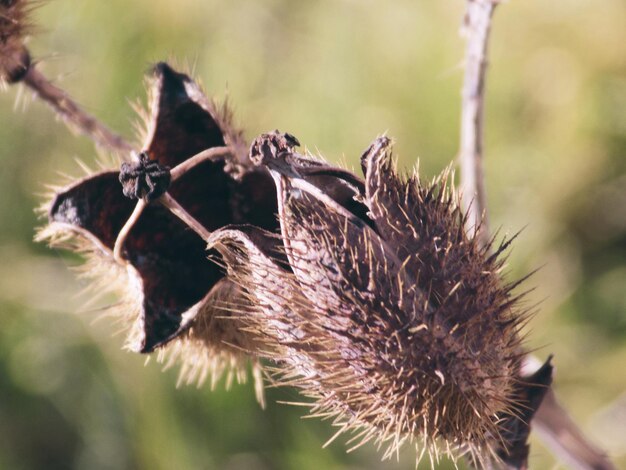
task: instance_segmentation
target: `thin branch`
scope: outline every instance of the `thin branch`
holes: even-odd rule
[[[468,233],[477,236],[484,247],[489,244],[489,231],[483,165],[483,122],[488,43],[492,17],[499,0],[467,0],[463,29],[466,40],[465,70],[462,97],[461,129],[459,159],[461,167],[461,185],[464,209],[468,212]],[[549,390],[535,416],[532,423],[539,436],[557,458],[578,470],[614,470],[615,468],[606,455],[588,440],[570,417],[565,409],[559,404],[553,391]],[[526,356],[524,367],[536,361],[532,356]]]
[[[132,151],[133,147],[122,137],[114,133],[105,126],[96,118],[86,112],[61,89],[54,85],[32,65],[21,82],[33,90],[40,98],[46,102],[70,125],[89,137],[99,145],[106,149],[126,154]]]
[[[139,199],[132,213],[121,229],[114,244],[113,256],[117,263],[123,265],[127,263],[123,255],[123,250],[124,244],[132,229],[139,219],[144,210],[149,204],[148,200],[144,197]],[[201,152],[175,167],[170,173],[170,179],[168,183],[181,177],[188,171],[197,165],[205,161],[218,159],[230,154],[233,151],[228,147],[215,147]],[[211,232],[206,229],[203,225],[192,216],[169,194],[166,192],[156,200],[186,224],[205,240],[210,236]],[[133,169],[136,171],[146,171],[144,166],[148,160],[144,161],[143,158],[149,158],[143,154],[141,159],[131,152],[131,156],[135,159],[138,166]],[[134,167],[127,163],[122,163],[122,173],[126,166]],[[134,176],[133,185],[137,183],[136,176]]]
[[[212,233],[192,216],[172,197],[168,193],[164,193],[157,201],[165,207],[192,229],[201,237],[206,241]],[[139,199],[132,213],[120,231],[116,239],[113,251],[113,256],[117,263],[124,265],[128,262],[123,258],[123,250],[124,244],[130,232],[139,219],[144,210],[149,204],[145,199]]]
[[[130,232],[135,224],[138,220],[148,203],[141,198],[137,203],[131,215],[120,231],[115,242],[113,252],[113,256],[117,263],[123,265],[127,262],[123,256],[123,246]]]
[[[232,154],[233,150],[229,147],[223,146],[221,147],[215,147],[207,149],[187,159],[172,169],[170,173],[172,182],[177,180],[193,167],[205,161],[213,161],[220,160]]]
[[[200,236],[203,240],[207,240],[212,233],[204,227],[201,223],[190,214],[172,197],[168,193],[164,193],[157,201],[167,208]]]
[[[465,67],[462,101],[461,128],[459,158],[461,169],[461,188],[464,208],[468,213],[468,232],[479,237],[480,242],[485,246],[489,243],[489,229],[486,208],[486,196],[483,167],[483,130],[484,94],[487,65],[487,54],[491,20],[498,2],[494,0],[467,0],[463,31],[466,38]]]
[[[533,424],[535,430],[542,440],[563,463],[576,470],[617,470],[604,452],[588,440],[558,401],[553,390],[549,390],[536,414]]]

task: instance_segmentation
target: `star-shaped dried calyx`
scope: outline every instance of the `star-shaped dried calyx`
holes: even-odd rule
[[[216,252],[207,253],[205,238],[212,231],[229,224],[250,223],[271,231],[277,228],[275,190],[267,170],[250,165],[240,131],[233,130],[228,110],[217,108],[188,76],[175,71],[165,63],[159,63],[152,72],[152,94],[144,142],[133,162],[123,162],[121,170],[105,170],[88,176],[57,191],[48,207],[49,224],[39,235],[40,239],[87,254],[86,273],[98,281],[98,288],[125,290],[125,304],[119,308],[123,322],[132,324],[127,342],[129,349],[143,353],[166,350],[183,360],[187,378],[205,374],[209,365],[215,378],[231,364],[239,374],[245,351],[254,349],[251,335],[239,330],[237,321],[225,307],[239,294],[215,259]]]
[[[449,189],[447,174],[426,185],[416,175],[407,179],[398,175],[393,167],[389,139],[378,138],[362,157],[365,179],[294,151],[293,138],[276,132],[258,137],[251,149],[251,160],[268,167],[277,187],[281,240],[255,227],[227,227],[214,232],[208,241],[222,253],[231,277],[246,296],[244,321],[258,334],[268,357],[281,365],[278,383],[299,385],[307,396],[314,398],[312,414],[334,417],[339,433],[355,431],[354,446],[370,441],[387,446],[386,458],[395,453],[404,442],[422,442],[420,448],[430,452],[439,447],[455,456],[467,453],[477,466],[485,465],[493,457],[522,469],[528,453],[526,442],[530,421],[551,379],[551,366],[547,364],[540,375],[527,378],[520,376],[521,338],[519,327],[528,316],[511,291],[518,283],[508,284],[501,279],[501,254],[509,244],[483,248],[465,233],[465,216],[458,207],[456,195]]]

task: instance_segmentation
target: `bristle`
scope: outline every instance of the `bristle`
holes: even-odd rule
[[[209,196],[190,186],[162,189],[186,202],[206,224],[225,220],[204,228],[200,238],[163,207],[147,202],[142,213],[121,192],[117,171],[97,173],[82,165],[88,177],[60,191],[47,212],[51,221],[36,237],[85,255],[84,270],[97,294],[114,289],[123,299],[113,308],[127,333],[126,348],[144,353],[156,351],[165,368],[180,364],[179,384],[230,384],[246,380],[246,368],[251,361],[257,399],[263,405],[263,371],[274,386],[296,386],[313,402],[310,415],[330,420],[337,431],[328,442],[350,433],[349,451],[371,442],[386,460],[398,455],[402,445],[415,446],[417,459],[427,454],[433,466],[444,453],[454,458],[464,455],[478,467],[507,457],[509,448],[524,452],[529,423],[542,395],[531,387],[546,386],[551,368],[547,363],[540,384],[525,381],[519,372],[523,337],[520,331],[530,314],[520,303],[524,296],[512,293],[519,283],[502,280],[509,239],[496,246],[494,238],[486,247],[466,234],[467,215],[460,207],[450,166],[426,184],[416,171],[409,177],[398,174],[389,138],[379,136],[361,158],[364,179],[312,156],[295,153],[297,138],[277,131],[259,137],[248,154],[227,106],[208,100],[194,81],[163,63],[155,65],[150,81],[149,111],[141,111],[144,158],[169,176],[166,166],[179,165],[203,149],[228,145],[233,158],[207,163],[198,180],[188,183],[227,188]],[[258,358],[268,358],[275,366],[262,371]],[[206,261],[204,251],[205,237],[213,250]],[[193,130],[204,122],[203,133]],[[135,244],[128,235],[134,229]]]
[[[241,287],[254,311],[242,320],[257,333],[267,357],[281,366],[271,372],[274,384],[296,386],[316,402],[310,414],[331,419],[338,430],[327,443],[348,432],[355,435],[349,441],[352,449],[373,440],[385,459],[397,456],[401,446],[410,443],[418,448],[418,455],[428,454],[436,462],[442,452],[455,458],[462,454],[484,467],[502,446],[500,416],[514,415],[518,408],[520,325],[527,318],[516,297],[510,297],[511,288],[499,276],[500,259],[482,248],[466,234],[450,167],[428,184],[423,184],[417,174],[407,179],[396,174],[388,138],[381,138],[364,154],[363,165],[366,175],[364,201],[375,224],[362,223],[340,206],[290,176],[289,170],[276,170],[282,239],[290,268],[284,269],[274,256],[265,251],[256,231],[220,230],[208,241],[222,253],[232,281]],[[272,135],[261,137],[264,146],[272,140]],[[505,242],[496,250],[500,253],[509,245]]]
[[[238,383],[245,383],[251,356],[245,353],[255,347],[249,343],[241,343],[241,339],[252,335],[242,335],[238,333],[238,320],[207,301],[193,325],[186,333],[160,349],[158,355],[158,360],[164,363],[166,368],[176,365],[180,368],[178,384],[201,385],[208,379],[213,384],[229,374],[236,378]],[[52,247],[70,250],[83,256],[84,262],[76,268],[78,275],[87,279],[88,285],[82,297],[95,303],[109,293],[115,294],[120,300],[101,313],[99,317],[106,317],[109,323],[120,326],[120,332],[126,336],[124,348],[134,350],[140,334],[141,325],[138,321],[141,308],[142,293],[137,290],[137,282],[128,279],[134,275],[132,268],[124,268],[115,263],[111,255],[103,256],[103,250],[96,247],[93,241],[71,227],[63,224],[53,223],[39,230],[36,237],[36,241],[45,241]],[[262,378],[258,361],[252,360],[251,364],[257,399],[264,406]],[[228,291],[218,295],[229,296]]]
[[[224,279],[220,280],[219,268],[212,265],[210,273],[203,265],[196,275],[202,281],[207,276],[206,291],[189,303],[189,297],[174,298],[181,317],[179,323],[162,331],[154,322],[156,314],[146,310],[154,305],[170,314],[171,304],[163,305],[162,297],[148,298],[151,293],[156,297],[161,293],[145,290],[154,279],[160,282],[163,273],[154,273],[113,255],[115,244],[132,203],[124,199],[117,176],[121,157],[102,152],[96,160],[97,171],[77,158],[80,176],[62,175],[65,184],[48,187],[47,201],[37,211],[47,218],[47,225],[37,232],[36,240],[47,242],[50,246],[71,250],[83,256],[85,261],[79,269],[89,282],[89,296],[92,300],[112,291],[121,299],[103,314],[126,335],[124,349],[147,352],[157,347],[158,359],[170,367],[175,364],[180,366],[179,384],[200,384],[208,380],[214,387],[222,378],[227,386],[246,380],[246,372],[251,363],[257,398],[263,406],[264,400],[261,368],[253,353],[255,335],[243,329],[240,319],[244,314],[244,310],[234,311],[229,298],[237,294],[236,287]],[[242,146],[241,132],[231,128],[232,117],[226,106],[220,107],[203,95],[198,85],[186,75],[176,72],[165,63],[157,65],[150,79],[151,109],[140,112],[148,122],[144,126],[144,146],[161,152],[166,159],[171,155],[164,149],[173,141],[173,148],[181,152],[179,143],[198,137],[186,126],[187,122],[171,110],[182,102],[200,112],[211,133],[215,127],[222,135],[212,137],[216,142],[199,140],[187,143],[190,147],[178,159],[192,156],[196,145],[218,145],[224,141],[230,145]],[[151,232],[164,228],[175,232],[164,235],[180,243],[166,249],[186,250],[190,234],[178,220],[158,207],[151,207],[152,215],[138,222],[147,235],[137,243],[141,250],[160,235]],[[232,173],[224,172],[214,178],[228,185],[237,174],[237,168],[231,168]],[[198,262],[204,263],[204,245],[200,239],[191,247],[198,252]],[[197,284],[188,287],[180,287],[183,297],[199,289]],[[239,161],[232,164],[243,166],[246,160],[245,149]],[[175,101],[158,99],[174,92]],[[147,257],[154,259],[162,253],[149,251]],[[185,273],[196,268],[179,264]],[[156,339],[146,347],[149,333]],[[172,263],[167,261],[155,266],[159,269]],[[209,173],[223,171],[218,164]],[[190,258],[189,253],[180,253],[184,257]],[[233,203],[233,212],[240,208]],[[185,93],[179,94],[181,85]],[[157,244],[155,250],[164,248]]]

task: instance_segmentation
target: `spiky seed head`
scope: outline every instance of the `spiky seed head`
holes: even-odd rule
[[[362,157],[366,180],[350,186],[367,211],[351,210],[326,194],[323,185],[284,163],[303,161],[279,136],[268,134],[258,138],[250,153],[267,164],[280,157],[281,164],[269,165],[277,186],[283,252],[269,244],[270,236],[250,227],[218,230],[209,242],[223,253],[231,277],[246,294],[248,307],[252,310],[244,319],[263,341],[266,354],[280,365],[278,383],[299,385],[307,396],[314,397],[313,414],[334,417],[340,432],[355,431],[357,445],[371,440],[386,447],[385,457],[394,454],[403,443],[422,441],[421,446],[430,452],[442,441],[446,452],[469,454],[477,464],[507,456],[511,446],[518,446],[502,426],[508,419],[523,428],[519,418],[526,406],[519,366],[521,336],[518,329],[526,314],[511,293],[512,285],[502,281],[500,255],[506,246],[482,248],[464,232],[465,217],[449,184],[449,173],[426,185],[417,175],[405,179],[395,172],[388,138],[377,139]],[[356,182],[357,176],[340,180]]]

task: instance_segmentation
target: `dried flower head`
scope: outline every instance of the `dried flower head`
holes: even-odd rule
[[[252,349],[253,337],[237,328],[237,322],[219,307],[238,294],[238,287],[225,278],[223,269],[207,257],[205,237],[211,230],[233,223],[251,223],[270,230],[276,227],[276,208],[274,187],[266,170],[252,166],[248,161],[241,133],[232,128],[230,115],[226,109],[218,109],[188,76],[175,71],[166,64],[160,63],[154,69],[151,80],[152,95],[143,144],[132,162],[121,163],[121,170],[104,169],[56,191],[47,208],[49,224],[40,232],[39,239],[86,254],[85,274],[97,280],[96,289],[123,291],[125,302],[116,309],[124,326],[131,325],[126,346],[136,352],[170,351],[170,361],[182,359],[184,380],[202,379],[210,371],[215,381],[230,365],[241,378],[245,350]]]
[[[260,336],[265,354],[279,365],[277,383],[298,385],[313,400],[312,415],[334,417],[339,433],[354,432],[354,447],[372,440],[386,448],[385,457],[395,454],[403,443],[422,441],[421,450],[436,454],[440,442],[445,452],[457,455],[467,453],[477,466],[496,458],[522,466],[527,456],[526,440],[529,424],[552,374],[549,362],[536,377],[520,377],[521,340],[520,326],[528,316],[511,292],[518,283],[508,284],[501,279],[503,243],[491,254],[492,247],[481,248],[465,231],[465,215],[459,208],[447,172],[430,184],[425,184],[415,175],[407,179],[397,175],[392,162],[390,140],[381,136],[361,157],[365,179],[294,151],[298,139],[276,132],[258,137],[251,149],[251,160],[269,169],[276,183],[281,234],[280,238],[256,227],[228,227],[214,232],[208,241],[222,253],[231,277],[247,297],[241,304],[247,329]]]
[[[31,27],[28,16],[33,7],[29,2],[22,0],[0,0],[0,82],[14,83],[22,79],[30,67],[31,61],[28,51],[24,45],[24,36],[30,31]]]

